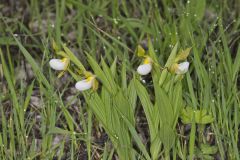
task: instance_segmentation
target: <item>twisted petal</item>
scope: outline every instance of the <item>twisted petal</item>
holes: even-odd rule
[[[66,63],[68,62],[60,59],[51,59],[49,62],[51,68],[55,70],[62,71],[60,70],[65,70],[65,69],[68,64]]]
[[[176,70],[176,74],[185,74],[188,70],[189,66],[189,62],[185,61],[187,62],[185,62],[178,64],[178,68]]]
[[[149,64],[144,64],[140,65],[137,69],[137,72],[141,75],[146,75],[150,73],[152,69],[152,64],[148,63]]]
[[[79,81],[75,84],[75,88],[79,90],[80,91],[82,91],[90,89],[93,85],[93,79],[89,80],[88,79],[84,79],[84,80]]]

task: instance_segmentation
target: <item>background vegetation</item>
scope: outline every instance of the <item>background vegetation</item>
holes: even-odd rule
[[[170,0],[156,1],[128,0],[42,0],[20,0],[14,1],[2,0],[0,4],[0,87],[0,159],[194,159],[239,159],[239,127],[240,119],[239,84],[240,50],[239,46],[240,32],[240,0],[221,0],[217,1],[197,0],[180,1]],[[63,42],[70,50],[87,69],[93,71],[99,77],[100,89],[96,92],[87,92],[83,94],[77,91],[74,86],[76,81],[67,73],[59,80],[56,73],[50,69],[48,62],[52,57],[57,57],[51,45],[53,38],[60,47]],[[153,76],[140,77],[135,74],[136,69],[142,59],[136,56],[135,49],[140,43],[155,60],[164,66],[169,56],[175,54],[181,49],[193,47],[188,59],[190,63],[190,71],[177,83],[166,84],[172,81],[172,77],[158,87],[157,83],[162,74],[161,70],[154,71]],[[156,106],[178,106],[182,110],[158,110]],[[214,120],[206,123],[197,117],[211,116]]]

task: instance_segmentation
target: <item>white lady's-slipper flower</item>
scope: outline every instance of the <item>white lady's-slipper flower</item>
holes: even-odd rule
[[[185,74],[188,70],[189,66],[189,62],[185,61],[187,62],[183,62],[179,64],[177,64],[175,71],[176,74]]]
[[[152,69],[152,59],[150,57],[146,57],[144,60],[143,64],[141,65],[137,68],[137,72],[141,75],[146,75],[150,73]]]
[[[96,77],[97,76],[93,75],[91,76],[90,76],[87,78],[77,82],[75,85],[75,88],[79,90],[79,91],[83,91],[93,88],[94,90],[97,89],[97,85],[98,83],[96,79]]]
[[[68,58],[64,58],[62,59],[51,59],[49,62],[51,68],[55,70],[62,71],[66,70],[68,66],[70,61],[69,60]]]

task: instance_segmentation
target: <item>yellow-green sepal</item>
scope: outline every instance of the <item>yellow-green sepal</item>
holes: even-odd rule
[[[90,72],[88,71],[86,71],[83,73],[86,78],[91,77],[94,75]]]
[[[62,71],[58,74],[57,78],[60,78],[64,75],[65,71],[64,69],[63,71]]]
[[[169,72],[171,73],[175,73],[178,68],[179,65],[176,63],[172,64],[168,69]]]
[[[192,47],[186,49],[185,50],[181,50],[177,55],[175,59],[175,62],[178,63],[179,61],[183,61],[186,60],[189,55],[190,51],[191,51]]]
[[[96,78],[94,78],[93,83],[92,90],[95,91],[98,89],[99,85],[99,83]]]
[[[56,53],[59,52],[61,48],[58,46],[54,39],[52,39],[52,47]]]
[[[62,57],[67,58],[69,56],[63,51],[59,51],[54,53],[56,53],[56,54]]]
[[[137,54],[137,56],[141,57],[145,56],[145,52],[146,53],[142,46],[140,45],[138,45],[136,50]]]

